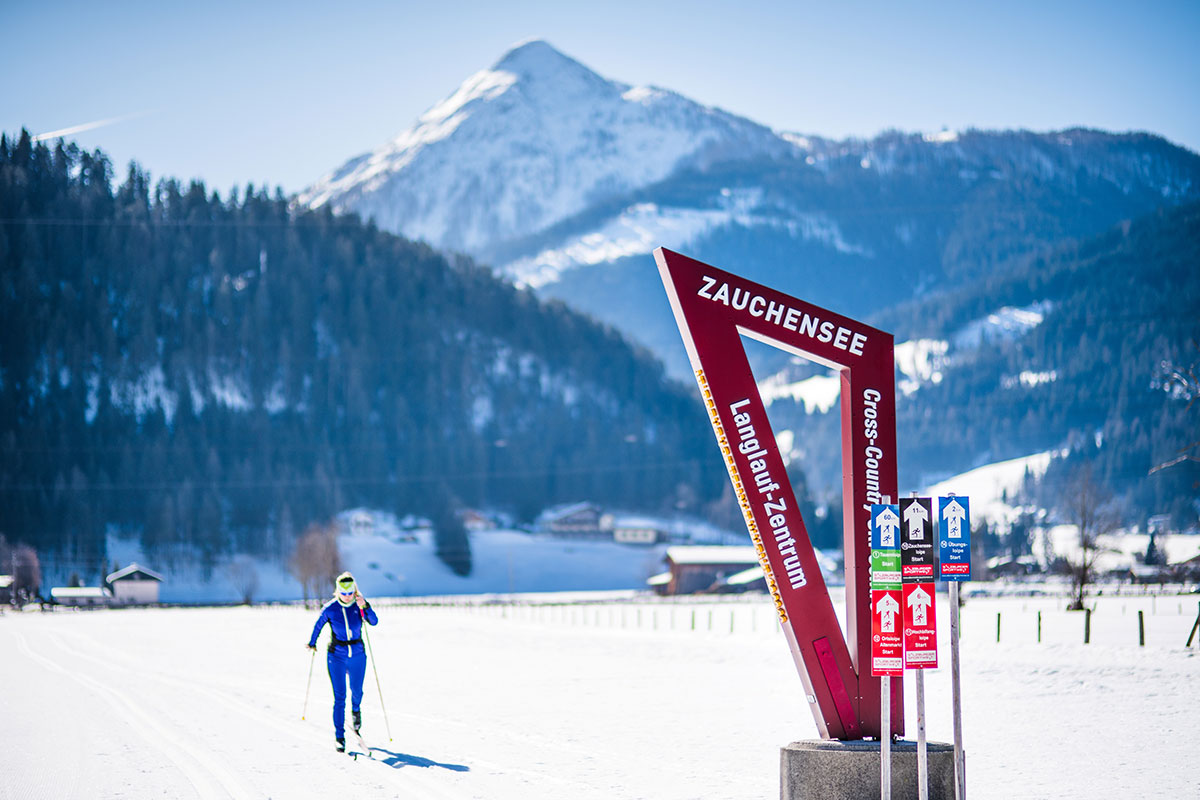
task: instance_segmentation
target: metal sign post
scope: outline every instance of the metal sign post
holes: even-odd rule
[[[963,750],[962,735],[961,694],[959,648],[959,585],[957,581],[950,583],[951,625],[951,653],[952,699],[955,783],[957,800],[965,800],[965,755]]]
[[[952,702],[954,738],[954,761],[956,796],[959,800],[965,800],[965,755],[962,742],[961,685],[959,641],[960,632],[959,601],[960,582],[970,580],[970,510],[968,498],[951,495],[939,498],[939,529],[940,577],[949,583],[950,595]]]
[[[881,800],[891,800],[891,788],[892,784],[891,771],[891,732],[890,705],[887,701],[890,697],[891,675],[883,675],[881,681]]]
[[[926,733],[925,704],[924,669],[918,669],[915,676],[918,740],[917,754],[918,758],[918,794],[919,800],[928,800],[928,757]]]

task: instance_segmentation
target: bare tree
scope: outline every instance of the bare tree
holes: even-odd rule
[[[1086,588],[1095,580],[1095,565],[1099,554],[1098,537],[1116,528],[1118,517],[1112,505],[1113,499],[1111,492],[1095,478],[1090,465],[1085,465],[1076,470],[1065,486],[1061,503],[1068,520],[1077,526],[1079,553],[1068,558],[1069,572],[1071,577],[1073,598],[1067,610],[1083,610]]]
[[[241,597],[243,603],[247,605],[251,604],[253,597],[259,586],[259,577],[253,561],[248,555],[239,555],[230,562],[226,570],[227,576],[230,582]]]
[[[310,597],[317,599],[321,597],[324,589],[330,587],[342,569],[337,543],[337,529],[335,524],[329,523],[323,525],[317,524],[310,525],[298,540],[290,562],[291,573],[301,584],[306,607]]]
[[[1163,379],[1164,388],[1189,401],[1184,411],[1190,412],[1193,406],[1200,397],[1200,359],[1185,367],[1176,367],[1165,361],[1161,365],[1166,373]],[[1148,473],[1151,474],[1184,461],[1200,461],[1200,439],[1180,449],[1175,457],[1154,466]],[[1200,350],[1200,343],[1195,338],[1191,342],[1194,349]]]
[[[42,577],[38,555],[32,547],[22,544],[9,547],[2,536],[0,538],[0,571],[11,570],[13,580],[10,589],[13,605],[19,607],[39,596]]]

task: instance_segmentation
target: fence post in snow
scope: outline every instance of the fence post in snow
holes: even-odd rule
[[[1198,604],[1198,612],[1197,617],[1187,640],[1186,647],[1190,648],[1200,626],[1200,604]]]
[[[1144,647],[1145,645],[1144,617],[1143,613],[1140,609],[1138,615],[1139,645]]]
[[[1039,609],[1037,616],[1037,640],[1040,644],[1042,640],[1042,613]]]
[[[999,644],[1001,637],[1001,613],[997,611],[996,628],[996,640]]]
[[[1090,632],[1091,608],[1085,608],[1084,644],[1090,644]]]

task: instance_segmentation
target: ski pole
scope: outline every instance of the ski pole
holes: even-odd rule
[[[306,692],[304,704],[304,708],[302,712],[302,722],[306,717],[306,712],[308,699],[311,686],[311,678],[315,661],[316,650],[314,647],[311,652],[310,665],[310,669],[308,675],[308,680],[306,686]]]
[[[360,608],[360,615],[363,619],[362,629],[367,648],[369,658],[375,677],[380,698],[381,706],[385,722],[385,727],[387,731],[389,742],[392,741],[392,737],[385,706],[380,682],[370,641],[367,623],[365,619],[365,612]]]

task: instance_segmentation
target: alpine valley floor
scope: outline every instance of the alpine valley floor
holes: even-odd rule
[[[389,740],[373,672],[367,672],[364,734],[376,760],[349,758],[334,751],[328,678],[318,654],[305,720],[301,720],[310,658],[303,646],[317,612],[291,606],[4,613],[0,618],[0,723],[5,733],[0,755],[0,799],[388,797],[450,799],[778,798],[779,747],[818,735],[767,599],[660,601],[601,596],[524,598],[521,604],[423,606],[414,601],[377,601],[381,624],[369,632],[391,727]],[[1090,644],[1082,644],[1083,616],[1064,611],[1061,597],[972,597],[963,609],[963,698],[968,793],[973,798],[1200,797],[1195,709],[1200,708],[1200,648],[1183,648],[1197,611],[1197,595],[1109,597],[1098,598]],[[940,591],[941,668],[926,678],[929,740],[951,742],[948,604]],[[908,737],[916,735],[913,685],[906,681]],[[1145,612],[1146,646],[1138,646],[1138,610]]]

